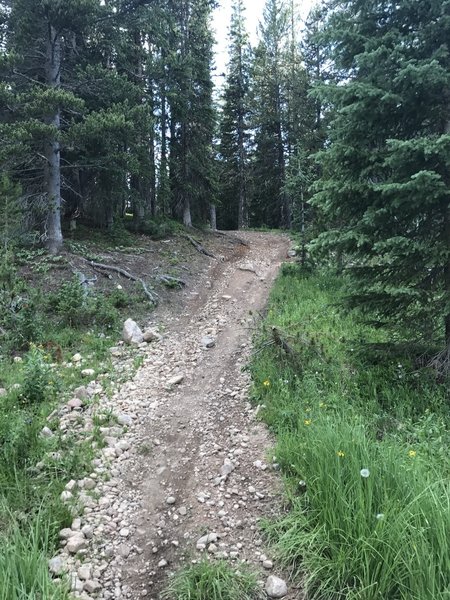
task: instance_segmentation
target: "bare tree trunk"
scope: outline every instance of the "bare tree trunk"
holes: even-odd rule
[[[216,205],[214,204],[210,204],[210,224],[211,230],[216,231],[217,229],[216,207]]]
[[[47,225],[47,237],[46,244],[49,251],[53,254],[58,253],[62,246],[63,240],[61,226],[61,182],[60,159],[60,144],[58,140],[58,135],[61,125],[60,111],[58,107],[47,117],[46,122],[54,131],[50,139],[46,141],[44,154],[46,159],[45,176],[45,186],[47,194],[48,209],[46,227]],[[60,87],[61,55],[61,44],[59,34],[52,25],[48,24],[45,73],[46,83],[50,88],[56,89]]]
[[[183,211],[183,225],[190,228],[192,227],[192,223],[190,205],[189,197],[186,195],[184,196]]]
[[[167,103],[165,82],[164,78],[165,74],[162,75],[160,86],[161,110],[160,122],[161,132],[160,165],[159,163],[159,184],[157,197],[158,199],[159,209],[163,215],[169,214],[168,182],[167,165]],[[165,56],[163,52],[163,61]]]

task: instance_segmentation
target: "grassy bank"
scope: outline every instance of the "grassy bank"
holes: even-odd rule
[[[93,442],[101,445],[100,418],[94,429],[83,437],[71,431],[60,431],[55,409],[70,398],[73,390],[94,378],[101,382],[106,393],[121,377],[130,378],[130,369],[122,374],[114,373],[109,349],[119,337],[124,318],[141,314],[149,305],[139,288],[111,283],[106,287],[86,291],[72,272],[70,263],[74,255],[51,257],[41,250],[20,250],[8,256],[0,267],[0,412],[0,600],[63,600],[68,597],[67,589],[52,582],[48,569],[48,560],[57,550],[59,543],[58,534],[61,528],[71,525],[72,517],[67,506],[61,502],[60,496],[68,480],[81,478],[92,470]],[[83,378],[82,369],[93,369],[93,375]],[[76,354],[80,355],[75,361],[71,358]],[[96,401],[93,397],[84,403]]]
[[[274,289],[258,352],[252,364],[255,401],[264,406],[261,415],[277,436],[276,456],[286,480],[286,514],[277,521],[264,524],[266,532],[283,564],[298,578],[303,579],[310,598],[366,600],[448,600],[450,592],[450,557],[448,543],[450,537],[448,431],[448,387],[435,383],[430,373],[415,370],[410,359],[387,351],[388,333],[359,324],[353,316],[341,315],[335,307],[341,293],[340,283],[330,274],[302,275],[294,265],[286,265]],[[274,343],[273,326],[289,348]]]

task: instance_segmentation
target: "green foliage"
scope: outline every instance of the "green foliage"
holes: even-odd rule
[[[265,345],[255,357],[252,367],[255,401],[263,405],[262,416],[277,436],[276,457],[286,479],[287,515],[274,522],[267,522],[264,527],[283,564],[305,580],[309,597],[323,600],[392,598],[398,600],[444,600],[449,588],[447,540],[450,533],[448,470],[448,387],[439,384],[426,372],[413,369],[413,355],[385,353],[372,362],[369,352],[359,352],[362,344],[383,347],[389,340],[386,332],[363,325],[352,316],[340,314],[336,307],[342,294],[342,283],[328,272],[312,275],[289,264],[283,272],[273,291],[265,328],[276,327],[294,352],[289,356],[277,345]],[[268,341],[264,333],[261,342]]]
[[[245,565],[240,565],[238,569],[234,569],[224,561],[213,561],[204,560],[198,563],[183,569],[174,575],[162,597],[166,600],[254,600],[261,597],[258,588],[256,577],[250,573]]]
[[[19,397],[20,402],[25,405],[42,403],[42,402],[54,399],[58,388],[58,382],[55,380],[56,376],[52,371],[50,364],[50,356],[44,353],[43,349],[35,346],[32,346],[25,359],[23,377],[23,381]]]
[[[348,287],[349,305],[365,312],[369,318],[381,324],[390,322],[409,339],[448,343],[450,339],[450,280],[448,266],[450,262],[448,193],[450,166],[448,125],[450,118],[448,102],[441,89],[448,89],[450,81],[448,3],[432,0],[426,13],[418,3],[381,4],[369,0],[362,2],[347,2],[328,13],[326,26],[321,37],[327,44],[334,70],[341,80],[338,84],[321,86],[322,101],[335,106],[336,115],[330,126],[330,145],[319,157],[322,176],[315,188],[314,206],[321,211],[325,231],[314,243],[314,248],[346,261],[346,269],[351,276]]]
[[[52,581],[48,568],[47,554],[53,550],[53,544],[51,538],[51,529],[48,524],[43,513],[38,513],[33,519],[26,533],[21,523],[16,521],[8,536],[3,537],[0,533],[0,600],[19,600],[45,598],[47,600],[69,600],[69,591],[65,585],[56,586]]]

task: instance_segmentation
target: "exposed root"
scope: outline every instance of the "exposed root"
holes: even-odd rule
[[[95,262],[85,259],[83,259],[95,269],[111,271],[115,272],[132,281],[140,283],[142,287],[144,292],[152,304],[157,305],[158,303],[158,297],[156,293],[150,291],[145,283],[142,279],[135,276],[124,269],[118,267]]]
[[[206,249],[203,245],[196,241],[192,236],[187,235],[185,236],[198,252],[212,258],[216,259],[217,257]]]

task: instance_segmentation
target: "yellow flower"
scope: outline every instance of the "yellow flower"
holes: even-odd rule
[[[340,457],[344,457],[345,455],[346,454],[342,451],[341,450],[337,451],[337,456]]]
[[[408,455],[410,458],[414,458],[416,455],[417,454],[415,450],[411,450],[408,453]]]
[[[304,420],[305,427],[306,426],[310,426],[312,422],[311,419],[308,419]]]
[[[269,380],[265,380],[263,383],[264,387],[269,387],[271,385]]]

